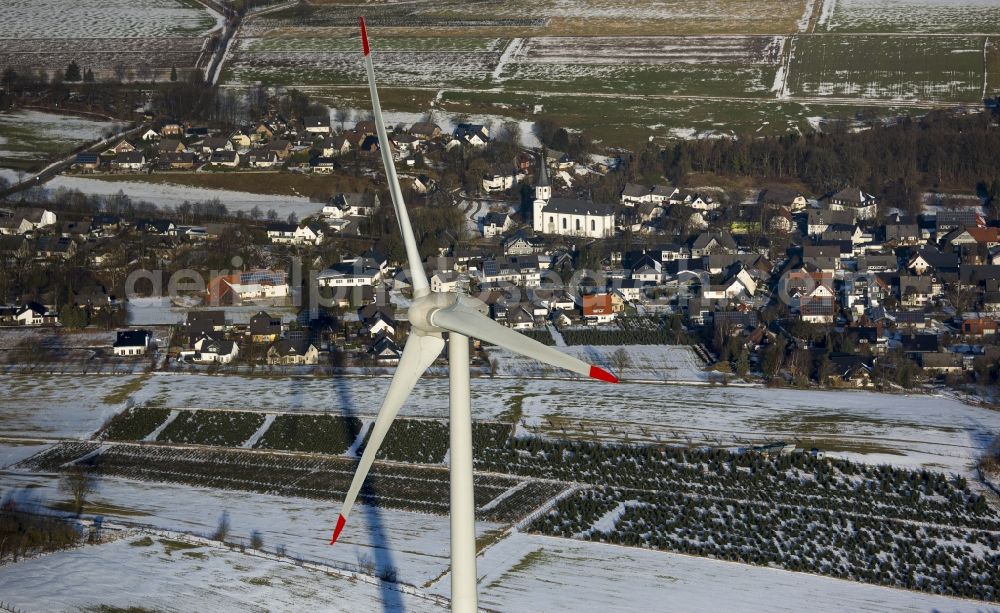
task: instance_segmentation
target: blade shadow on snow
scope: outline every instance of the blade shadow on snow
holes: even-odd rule
[[[369,543],[376,567],[375,571],[377,575],[383,575],[398,570],[389,542],[382,509],[371,503],[376,494],[370,478],[365,481],[361,491],[361,498],[364,520],[368,527]],[[332,378],[342,410],[344,427],[349,429],[353,417],[361,418],[355,408],[357,400],[352,396],[344,379],[335,374]],[[400,592],[383,581],[380,585],[383,609],[387,613],[397,613],[405,610]],[[356,467],[360,457],[353,458]],[[353,432],[345,432],[348,436]],[[363,554],[359,553],[359,561]]]

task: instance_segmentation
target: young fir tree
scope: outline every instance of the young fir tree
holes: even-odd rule
[[[81,71],[79,65],[73,59],[67,67],[64,74],[64,80],[68,82],[79,82],[82,77]]]

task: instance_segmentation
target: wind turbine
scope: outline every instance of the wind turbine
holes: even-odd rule
[[[452,611],[466,613],[477,609],[476,541],[475,536],[469,357],[469,337],[475,337],[551,365],[602,381],[617,383],[617,378],[610,372],[572,357],[501,325],[484,315],[486,304],[473,297],[455,292],[432,292],[422,266],[413,232],[398,181],[382,116],[364,18],[359,17],[360,30],[378,140],[391,197],[405,246],[414,297],[408,311],[411,331],[344,501],[330,544],[337,542],[381,444],[398,412],[420,377],[439,356],[445,346],[444,331],[449,333],[448,352],[450,387],[450,509],[452,596]]]

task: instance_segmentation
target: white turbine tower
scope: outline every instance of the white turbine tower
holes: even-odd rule
[[[387,432],[402,405],[423,373],[440,355],[445,345],[442,333],[449,332],[448,354],[450,382],[450,474],[452,611],[465,613],[475,611],[477,606],[472,443],[469,371],[469,336],[475,337],[551,365],[602,381],[617,383],[617,378],[609,372],[553,349],[497,323],[483,314],[486,305],[473,297],[452,292],[432,292],[423,269],[395,170],[393,159],[382,116],[363,16],[360,23],[365,65],[367,72],[379,145],[392,201],[403,238],[413,290],[413,300],[408,312],[411,331],[343,504],[331,541],[336,542]]]

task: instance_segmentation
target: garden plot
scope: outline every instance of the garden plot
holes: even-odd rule
[[[0,160],[6,159],[22,163],[43,160],[57,154],[64,154],[76,147],[86,143],[98,140],[121,130],[125,124],[29,110],[0,113]]]
[[[562,91],[601,93],[749,96],[769,94],[781,59],[784,39],[780,37],[727,37],[721,37],[587,38],[530,38],[508,65],[504,75],[505,87],[549,92]]]
[[[647,610],[653,602],[664,611],[722,610],[756,612],[801,611],[805,602],[811,611],[865,611],[885,613],[923,611],[974,612],[982,610],[982,603],[844,581],[815,575],[733,563],[705,558],[605,544],[515,533],[485,552],[478,562],[481,606],[507,611],[550,610],[594,611]],[[451,588],[447,577],[432,588],[439,594],[447,594]]]
[[[994,0],[822,0],[822,8],[817,24],[817,31],[842,32],[870,32],[991,33],[1000,32],[1000,5]]]
[[[141,377],[129,376],[111,376],[47,375],[7,375],[0,378],[0,432],[7,436],[21,436],[38,438],[53,437],[80,438],[91,435],[107,420],[120,410],[129,389],[141,381]]]
[[[974,102],[980,99],[983,80],[983,37],[947,36],[932,37],[910,36],[811,36],[795,38],[787,91],[792,95],[811,97],[840,97],[885,99],[899,101],[925,101]]]
[[[217,18],[200,4],[189,0],[107,0],[98,3],[73,0],[5,0],[4,5],[4,36],[17,39],[60,38],[70,39],[89,38],[128,38],[179,37],[203,34],[217,26]]]
[[[19,610],[56,611],[238,611],[259,612],[278,610],[373,611],[381,609],[383,601],[393,601],[411,611],[421,612],[445,610],[431,601],[393,591],[390,595],[380,586],[298,566],[289,561],[280,561],[247,555],[219,547],[195,544],[136,534],[107,544],[86,546],[56,553],[5,566],[3,570],[4,602]]]

